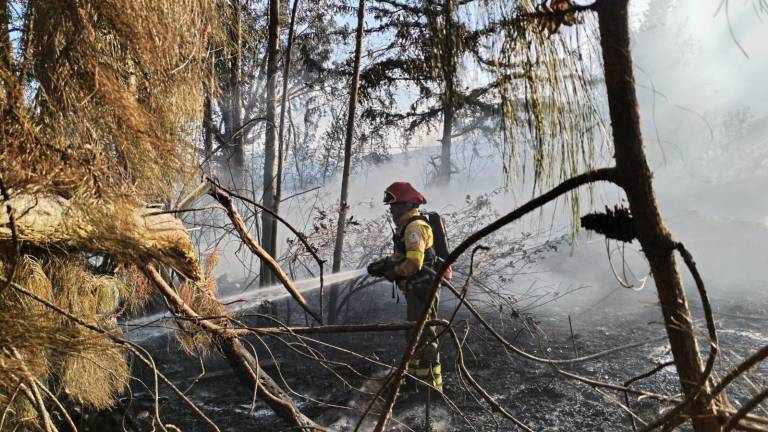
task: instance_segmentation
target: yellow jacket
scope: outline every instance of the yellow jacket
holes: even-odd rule
[[[408,278],[418,272],[423,266],[426,251],[433,247],[433,235],[431,227],[426,221],[419,219],[407,224],[410,219],[420,214],[418,209],[414,209],[401,216],[396,222],[396,237],[402,236],[404,241],[406,250],[405,254],[395,252],[389,258],[394,261],[401,261],[394,269],[394,273],[404,278]]]

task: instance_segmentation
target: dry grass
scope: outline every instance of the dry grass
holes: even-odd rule
[[[0,34],[0,184],[10,197],[26,194],[33,196],[55,195],[70,200],[73,212],[84,215],[100,234],[119,236],[133,210],[147,202],[165,201],[195,171],[196,142],[200,140],[204,85],[210,85],[210,43],[222,40],[218,0],[180,0],[171,2],[148,0],[34,0],[1,5],[11,15],[0,14],[3,28],[15,27],[13,45],[7,32]],[[4,428],[14,425],[32,429],[36,414],[25,396],[12,397],[21,382],[30,377],[49,384],[52,394],[65,395],[77,404],[98,408],[110,407],[114,397],[125,388],[129,372],[124,352],[107,339],[85,330],[31,299],[19,297],[12,289],[0,294],[0,413],[10,404]],[[135,311],[147,301],[150,284],[133,266],[121,266],[114,277],[94,275],[81,254],[65,255],[58,251],[35,250],[19,259],[13,281],[81,319],[107,329],[114,329],[116,308]],[[0,255],[0,271],[7,274],[15,255]]]
[[[31,0],[18,20],[25,30],[14,64],[0,64],[0,76],[4,78],[0,99],[5,115],[0,133],[2,172],[7,187],[15,190],[42,189],[66,196],[76,195],[112,199],[155,199],[166,194],[185,176],[193,171],[194,142],[199,138],[198,126],[202,108],[203,75],[208,73],[208,42],[219,34],[216,1],[184,0],[170,2],[113,0],[109,1],[91,1]]]
[[[206,274],[202,282],[197,283],[187,280],[178,288],[181,299],[200,315],[204,317],[217,317],[226,315],[225,309],[217,299],[218,287],[214,276],[214,272],[218,259],[218,252],[214,251],[206,257],[204,269]],[[207,354],[213,345],[212,337],[208,332],[200,331],[199,327],[189,322],[179,320],[178,324],[182,331],[177,333],[182,348],[188,352],[200,355]]]
[[[123,350],[108,339],[83,328],[27,297],[17,296],[13,291],[3,297],[0,306],[0,346],[0,410],[4,410],[20,383],[29,384],[29,376],[43,383],[53,383],[51,390],[54,394],[62,392],[72,400],[84,406],[103,408],[110,406],[115,396],[125,388],[130,371]],[[115,323],[112,312],[122,300],[117,279],[94,275],[88,271],[85,260],[62,256],[48,256],[44,261],[25,255],[19,261],[14,280],[37,295],[84,320],[108,329],[115,329]],[[25,424],[23,419],[30,416],[29,399],[17,396],[9,408],[10,424]],[[8,265],[0,265],[0,271],[6,272]]]
[[[121,281],[118,285],[122,292],[121,296],[124,300],[123,307],[126,316],[134,316],[144,308],[151,298],[155,290],[151,281],[147,279],[143,272],[139,268],[134,265],[121,265],[116,272],[116,276]]]
[[[61,388],[68,397],[79,404],[99,409],[107,408],[113,406],[115,399],[127,386],[130,369],[123,349],[117,346],[104,336],[98,336],[94,334],[88,341],[89,348],[81,353],[68,355],[61,366],[60,383]]]

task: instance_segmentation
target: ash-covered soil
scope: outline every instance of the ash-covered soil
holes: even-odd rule
[[[405,345],[403,332],[325,335],[307,335],[304,346],[293,337],[249,339],[263,368],[293,393],[295,402],[308,417],[334,430],[353,430],[372,395],[379,389],[388,370],[384,365],[397,365]],[[617,403],[625,403],[623,393],[597,388],[561,376],[549,365],[532,363],[506,350],[462,309],[456,317],[456,328],[464,342],[465,363],[474,378],[510,413],[536,431],[609,431],[632,430],[629,414]],[[590,354],[626,344],[654,339],[665,334],[658,306],[650,301],[640,305],[617,300],[582,309],[539,308],[530,316],[515,316],[512,310],[485,307],[485,316],[501,334],[525,351],[542,357],[565,358]],[[158,337],[142,342],[160,367],[224,431],[278,431],[290,429],[238,382],[223,359],[213,353],[202,363],[180,351],[174,338]],[[458,375],[456,350],[447,334],[440,340],[445,386],[443,397],[432,394],[431,411],[434,431],[509,431],[520,430],[510,421],[491,409]],[[768,343],[766,299],[740,296],[713,299],[723,354],[717,370],[727,370],[754,350]],[[618,385],[672,358],[664,341],[657,341],[582,363],[568,365],[563,369],[596,380]],[[397,304],[386,285],[380,285],[358,293],[348,305],[346,324],[399,321],[405,316],[404,299]],[[131,383],[132,398],[123,408],[132,419],[129,429],[153,431],[153,411],[150,390],[153,386],[150,372],[136,364],[135,371],[143,382]],[[201,431],[210,429],[186,406],[161,383],[160,418],[184,431]],[[425,418],[423,392],[398,401],[389,430],[422,431]],[[672,366],[631,386],[638,389],[673,396],[678,392],[677,376]],[[749,376],[751,384],[742,379],[729,395],[738,403],[766,385],[767,367],[760,364]],[[630,397],[630,407],[641,420],[652,420],[664,406],[653,400]],[[455,303],[443,292],[442,319],[449,316]],[[303,313],[293,306],[290,324],[305,325]],[[277,317],[286,320],[286,302],[275,303]],[[370,414],[359,430],[371,430],[377,416]],[[700,308],[693,307],[703,337],[705,331]],[[328,363],[308,359],[306,345]],[[248,319],[251,325],[270,325],[265,319]],[[702,356],[706,356],[707,343],[702,343]],[[573,334],[567,316],[571,315]]]

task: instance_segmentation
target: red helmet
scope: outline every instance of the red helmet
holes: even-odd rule
[[[425,204],[427,201],[425,197],[419,192],[408,182],[396,182],[385,188],[385,196],[383,202],[386,204],[395,204],[402,203],[418,205]]]

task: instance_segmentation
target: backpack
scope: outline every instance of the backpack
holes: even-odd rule
[[[450,252],[449,247],[446,229],[445,228],[444,218],[436,212],[431,211],[429,212],[422,212],[421,214],[428,223],[432,231],[434,243],[433,247],[436,255],[439,260],[436,264],[434,270],[438,272],[441,268],[440,266],[445,262]],[[452,267],[448,266],[443,279],[450,280],[452,276]]]

